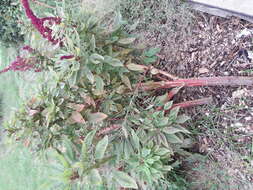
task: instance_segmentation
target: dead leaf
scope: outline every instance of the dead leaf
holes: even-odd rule
[[[32,97],[29,102],[30,105],[32,105],[38,100],[34,97]]]
[[[199,71],[200,74],[208,73],[209,71],[209,69],[205,68],[200,68]]]
[[[106,114],[99,112],[95,113],[90,114],[88,118],[89,122],[96,122],[94,123],[99,122],[100,122],[107,118],[108,116]]]
[[[146,68],[145,66],[140,65],[132,63],[129,64],[125,66],[130,70],[135,71],[145,72]]]
[[[94,107],[95,109],[96,105],[96,104],[93,98],[85,94],[81,94],[81,96],[84,100],[85,103],[90,106],[90,105]]]
[[[121,77],[122,82],[131,90],[132,90],[131,83],[128,77],[124,75]]]
[[[70,121],[73,125],[75,123],[79,123],[84,124],[85,122],[84,118],[83,117],[79,112],[75,111],[73,112],[72,113],[72,114],[70,118]]]
[[[86,106],[82,104],[78,104],[71,103],[67,104],[67,107],[71,108],[78,112],[81,112],[85,107]]]
[[[247,96],[247,89],[242,89],[235,91],[232,93],[232,97],[233,99],[237,98],[241,98],[245,96]]]
[[[36,110],[29,110],[29,116],[32,116],[38,113],[40,111]]]
[[[26,139],[23,144],[25,147],[29,147],[29,146],[31,142],[29,139]]]

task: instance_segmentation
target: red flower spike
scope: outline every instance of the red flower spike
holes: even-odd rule
[[[31,22],[34,26],[40,33],[43,37],[43,38],[48,39],[48,41],[52,42],[53,44],[57,44],[59,41],[59,39],[54,39],[52,36],[52,30],[48,27],[44,26],[45,21],[48,21],[51,25],[54,23],[59,24],[61,23],[61,19],[56,17],[52,17],[38,18],[33,12],[30,7],[28,0],[21,0],[23,6],[25,10],[27,16],[31,21]]]
[[[29,59],[30,58],[23,58],[19,56],[18,55],[15,61],[14,61],[7,67],[2,70],[0,70],[0,74],[3,73],[10,71],[23,71],[32,70],[32,69],[36,72],[40,72],[43,70],[41,69],[36,67],[36,65],[31,63]],[[25,50],[29,52],[29,53],[33,53],[34,52],[34,48],[33,50],[30,46],[25,46],[21,49],[24,50]]]
[[[34,52],[34,49],[29,46],[25,46],[21,49],[26,50],[30,53]]]
[[[62,56],[61,55],[60,60],[69,59],[75,58],[74,57],[74,55],[65,55],[67,56]]]

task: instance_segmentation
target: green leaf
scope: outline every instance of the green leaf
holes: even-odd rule
[[[72,87],[76,84],[77,80],[77,78],[78,72],[76,71],[74,71],[68,81],[69,81],[70,86]]]
[[[96,130],[93,130],[87,134],[84,140],[84,143],[88,146],[86,147],[90,147],[92,144],[93,139],[96,133]]]
[[[104,182],[102,182],[102,178],[101,175],[100,175],[98,170],[96,169],[92,169],[89,173],[89,177],[88,175],[89,179],[89,183],[93,185],[100,185]]]
[[[163,145],[168,148],[170,147],[168,143],[167,139],[164,133],[160,133],[159,135],[158,133],[158,138]]]
[[[184,114],[183,115],[179,115],[176,120],[176,123],[181,124],[182,124],[191,119],[190,117]]]
[[[173,167],[168,165],[164,165],[162,169],[162,170],[167,172],[172,170],[173,168]]]
[[[156,62],[157,58],[158,57],[154,56],[152,57],[146,57],[143,59],[144,63],[146,63],[147,64]]]
[[[151,153],[151,149],[143,148],[141,152],[142,157],[146,157],[147,156]]]
[[[90,61],[95,64],[98,64],[104,61],[104,57],[96,53],[92,54],[90,57]]]
[[[95,77],[96,85],[96,90],[94,91],[95,95],[102,95],[104,92],[104,85],[105,85],[103,80],[100,76],[96,75]]]
[[[183,143],[183,142],[179,137],[174,134],[166,134],[166,137],[168,141],[169,142],[174,144]]]
[[[136,39],[137,38],[123,38],[125,39],[120,39],[118,42],[119,44],[124,45],[128,45],[133,43]]]
[[[88,119],[89,122],[94,122],[94,123],[103,121],[105,119],[108,117],[106,114],[99,112],[95,113],[89,114]]]
[[[75,158],[74,150],[73,149],[74,145],[73,144],[69,139],[65,138],[64,139],[63,143],[64,145],[64,146],[66,149],[65,155],[71,160],[73,161]]]
[[[57,152],[56,151],[56,156],[61,163],[64,167],[65,168],[70,168],[71,166],[71,165],[68,161],[64,156],[64,155]]]
[[[81,164],[83,168],[87,168],[88,167],[88,163],[87,163],[89,159],[88,154],[88,147],[85,142],[83,142],[81,152]]]
[[[91,38],[90,45],[91,43],[91,49],[94,53],[96,46],[96,42],[94,34],[93,34]]]
[[[125,66],[130,70],[134,71],[145,72],[145,70],[146,70],[144,66],[132,63],[128,64]]]
[[[119,59],[113,58],[109,56],[105,56],[105,58],[104,62],[114,67],[123,67],[124,65],[123,64]]]
[[[162,156],[167,155],[165,154],[171,153],[171,150],[170,150],[166,148],[162,147],[163,148],[159,148],[156,153],[157,155]]]
[[[164,110],[168,110],[172,107],[173,103],[173,101],[171,101],[167,102],[164,106]]]
[[[111,65],[115,67],[123,67],[124,66],[123,63],[118,59],[114,58],[108,63]]]
[[[168,96],[166,92],[164,95],[158,96],[156,97],[155,102],[157,105],[158,106],[163,106],[165,102],[166,101]]]
[[[113,174],[114,178],[121,187],[126,188],[138,189],[138,187],[134,179],[127,174],[123,172],[119,171],[113,171]]]
[[[84,66],[83,70],[84,72],[84,74],[87,78],[92,84],[94,83],[95,79],[93,74],[87,66]]]
[[[157,54],[157,53],[161,51],[161,49],[159,48],[150,48],[150,49],[144,52],[144,55],[148,57],[151,57]]]
[[[140,142],[139,138],[133,129],[132,131],[131,129],[131,135],[133,142],[134,146],[138,151],[140,147]]]
[[[190,132],[182,127],[166,127],[162,129],[164,133],[169,134],[173,134],[181,132],[184,133],[190,133]]]
[[[179,112],[180,108],[178,105],[177,107],[176,107],[172,109],[171,110],[169,114],[170,120],[176,120],[177,116]]]
[[[98,159],[102,159],[104,156],[106,149],[108,145],[108,136],[105,136],[102,140],[97,143],[95,151],[95,158]]]
[[[159,118],[157,124],[156,125],[160,127],[166,126],[168,124],[169,120],[169,118],[165,117],[161,118]]]

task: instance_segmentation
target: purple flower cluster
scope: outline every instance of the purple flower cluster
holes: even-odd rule
[[[74,55],[64,55],[66,56],[62,56],[61,55],[60,60],[68,59],[70,59],[74,58]]]
[[[0,73],[3,73],[9,71],[26,71],[32,69],[34,66],[31,64],[29,64],[27,59],[22,58],[19,56],[18,56],[15,61],[10,64],[9,66],[4,69],[0,71]]]
[[[45,21],[48,21],[51,25],[54,23],[59,24],[61,23],[61,19],[56,17],[52,17],[38,18],[33,12],[30,7],[28,0],[21,0],[27,16],[31,21],[31,22],[34,26],[40,33],[43,37],[44,38],[49,39],[47,40],[53,43],[53,44],[57,44],[59,41],[59,39],[54,39],[52,35],[52,31],[49,27],[45,26],[44,25]]]
[[[34,52],[34,49],[29,46],[25,46],[21,49],[28,51],[30,53]]]
[[[25,58],[23,58],[19,56],[18,55],[15,61],[14,61],[7,67],[2,70],[0,70],[0,74],[3,73],[10,71],[21,71],[34,70],[35,72],[39,72],[43,71],[39,68],[36,68],[36,65],[31,62],[35,62],[31,60],[33,59]],[[29,52],[30,53],[34,52],[34,48],[33,50],[30,46],[24,46],[22,49]]]

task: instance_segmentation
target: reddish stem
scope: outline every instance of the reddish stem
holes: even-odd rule
[[[209,98],[205,98],[189,101],[187,101],[179,103],[173,105],[171,109],[179,106],[181,108],[186,108],[199,105],[210,104],[212,101],[212,97],[207,97]]]
[[[183,86],[175,88],[174,88],[168,92],[167,96],[163,103],[165,104],[166,103],[172,99],[179,91]],[[163,109],[163,106],[159,106],[156,110],[158,111]]]
[[[148,90],[165,89],[170,88],[183,86],[190,87],[209,86],[242,86],[240,85],[252,86],[253,84],[253,77],[241,77],[231,76],[229,77],[213,77],[199,78],[179,79],[172,81],[164,81],[156,82],[142,83],[139,88],[139,89],[144,91]]]

